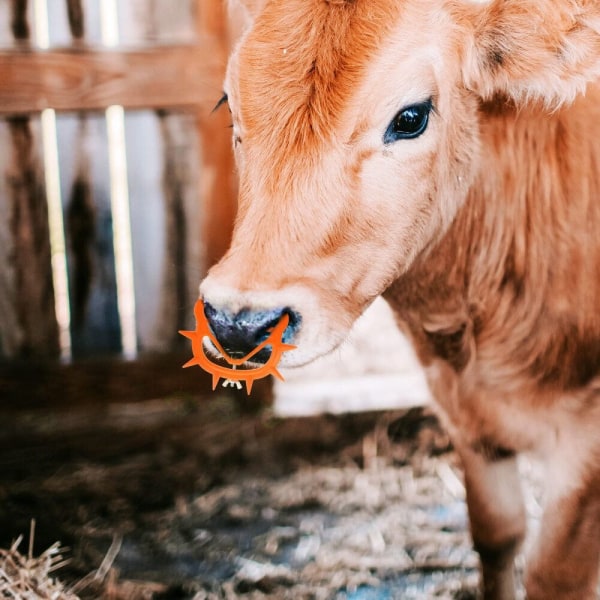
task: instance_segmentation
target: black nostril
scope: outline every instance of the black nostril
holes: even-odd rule
[[[289,315],[289,323],[283,336],[284,343],[290,343],[299,327],[301,319],[298,313],[288,308],[278,308],[261,310],[243,309],[235,314],[225,310],[217,309],[209,303],[204,302],[204,311],[212,332],[227,354],[233,357],[242,357],[246,355],[267,339],[273,329],[280,321],[284,314]],[[255,356],[259,362],[267,360],[270,355],[270,349],[266,348]]]
[[[286,328],[283,335],[282,340],[285,343],[293,343],[295,337],[300,327],[302,319],[299,313],[289,308],[283,310],[282,314],[287,314],[289,318],[288,326]]]
[[[220,311],[215,308],[209,303],[205,301],[204,304],[204,313],[212,331],[215,336],[217,331],[222,327],[227,326],[230,320],[229,313],[224,311]]]
[[[255,346],[260,344],[268,338],[272,330],[280,321],[285,311],[281,309],[275,309],[267,311],[258,311],[242,310],[237,316],[237,322],[241,328],[247,332],[253,341]]]

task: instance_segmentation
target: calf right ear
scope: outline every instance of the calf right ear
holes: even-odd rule
[[[454,13],[467,41],[463,58],[463,77],[466,85],[486,100],[499,93],[509,97],[518,102],[529,99],[538,99],[553,107],[573,100],[576,94],[584,90],[588,82],[600,76],[600,0],[493,0],[483,3],[453,2]]]

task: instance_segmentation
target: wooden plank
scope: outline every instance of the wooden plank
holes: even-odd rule
[[[129,109],[142,108],[199,108],[208,112],[219,96],[222,70],[218,56],[214,51],[215,43],[206,38],[204,42],[188,46],[164,46],[132,51],[87,50],[19,51],[0,52],[0,114],[9,114],[35,112],[48,108],[64,111],[94,110],[117,104]]]
[[[169,348],[189,348],[188,340],[184,339],[177,331],[187,329],[192,312],[193,303],[197,294],[197,280],[191,287],[188,278],[191,272],[198,273],[198,268],[189,269],[189,234],[196,235],[195,231],[189,227],[188,219],[190,215],[188,198],[192,181],[186,171],[190,171],[191,140],[186,138],[190,130],[184,126],[189,124],[189,120],[182,120],[182,115],[170,115],[161,111],[159,115],[163,154],[163,196],[165,220],[164,225],[165,239],[163,271],[163,282],[160,297],[160,323],[164,338],[169,341]],[[197,203],[197,186],[195,187],[193,202]],[[190,289],[196,292],[190,296]]]
[[[9,262],[0,266],[4,270],[3,279],[8,278],[12,289],[4,290],[13,305],[9,313],[9,320],[0,318],[1,353],[7,358],[28,356],[54,358],[59,356],[58,329],[55,316],[47,208],[40,152],[40,131],[34,122],[27,117],[15,117],[8,121],[10,140],[11,163],[7,172],[7,196],[4,200],[10,229],[10,249]]]
[[[41,135],[38,118],[21,115],[9,118],[6,122],[8,137],[4,142],[2,173],[4,177],[0,211],[8,226],[0,234],[4,245],[0,265],[3,289],[1,301],[3,310],[0,320],[0,354],[4,360],[22,357],[57,358],[59,354],[58,326],[55,317],[48,218],[41,151]],[[15,41],[24,45],[28,44],[29,28],[27,2],[22,0],[11,0],[11,28]]]
[[[229,247],[237,205],[237,176],[235,172],[232,150],[230,125],[232,120],[225,106],[208,116],[204,111],[198,114],[199,137],[201,148],[201,157],[200,174],[203,215],[200,234],[205,243],[205,269],[218,261]],[[209,36],[219,41],[214,50],[221,65],[221,79],[223,79],[228,52],[228,30],[223,0],[197,0],[196,9],[196,29],[199,37]]]

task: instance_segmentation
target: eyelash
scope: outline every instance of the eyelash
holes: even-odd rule
[[[211,112],[213,112],[213,113],[218,110],[221,106],[228,103],[228,96],[225,92],[223,94],[214,107]]]

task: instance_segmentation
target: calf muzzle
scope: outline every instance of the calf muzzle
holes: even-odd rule
[[[226,310],[219,309],[204,301],[204,312],[212,332],[226,353],[233,358],[242,358],[267,339],[272,330],[286,313],[289,317],[289,324],[283,335],[282,342],[291,343],[299,327],[301,319],[299,314],[287,307],[258,310],[254,310],[245,308],[234,314]],[[272,349],[268,346],[252,357],[252,362],[265,363],[268,359]]]

